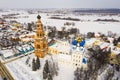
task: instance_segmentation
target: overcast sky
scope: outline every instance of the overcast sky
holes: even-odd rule
[[[0,8],[120,8],[120,0],[0,0]]]

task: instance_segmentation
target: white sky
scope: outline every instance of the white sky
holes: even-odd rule
[[[120,0],[0,0],[0,8],[120,8]]]

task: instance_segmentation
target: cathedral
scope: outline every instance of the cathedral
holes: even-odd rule
[[[39,14],[37,17],[38,20],[36,26],[36,32],[34,44],[34,52],[37,57],[43,58],[45,55],[46,54],[48,53],[48,46],[47,41],[45,35],[45,34],[42,23],[41,22],[41,17]]]

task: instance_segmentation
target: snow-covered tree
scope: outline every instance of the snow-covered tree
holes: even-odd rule
[[[56,76],[58,75],[58,64],[57,63],[53,63],[53,69]]]
[[[43,79],[47,79],[47,72],[46,74],[45,70],[43,70]]]
[[[113,36],[113,32],[112,31],[108,31],[108,37],[112,37]]]
[[[53,80],[52,75],[50,73],[48,76],[48,80]]]
[[[30,23],[28,23],[28,30],[31,31],[32,31],[32,24]]]
[[[58,67],[57,63],[50,61],[46,60],[43,70],[43,79],[53,80],[52,77],[56,75],[57,77],[58,73]]]
[[[113,41],[114,46],[117,46],[118,42],[117,38],[116,40],[115,38]]]
[[[48,77],[49,72],[50,74],[49,67],[48,60],[46,60],[43,70],[43,79],[47,79]]]
[[[36,71],[35,59],[33,57],[32,66],[32,71]]]
[[[50,61],[50,64],[49,69],[52,76],[56,75],[57,77],[58,73],[58,68],[56,63],[55,62],[51,63]]]
[[[30,56],[29,58],[29,55],[26,61],[26,66],[29,62]]]
[[[95,33],[93,32],[88,32],[87,34],[87,38],[93,38],[95,35]]]
[[[37,57],[36,62],[36,69],[39,69],[40,67],[40,62],[39,57]]]
[[[79,69],[79,68],[76,69],[74,73],[75,77],[74,80],[97,80],[98,75],[98,71],[108,64],[109,60],[109,54],[111,53],[111,49],[107,50],[109,51],[106,50],[104,51],[99,48],[99,46],[96,46],[91,49],[87,49],[89,50],[87,54],[89,53],[89,57],[90,57],[87,61],[88,68],[86,69],[88,70],[85,70],[82,68]]]

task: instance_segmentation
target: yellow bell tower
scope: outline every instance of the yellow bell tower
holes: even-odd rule
[[[36,26],[36,32],[34,44],[34,52],[37,57],[43,58],[45,55],[46,54],[48,53],[48,47],[46,38],[44,33],[43,26],[41,22],[41,17],[39,14],[37,17],[38,20]]]

